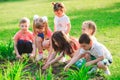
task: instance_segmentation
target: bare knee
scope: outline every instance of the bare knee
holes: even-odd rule
[[[99,61],[97,64],[98,68],[103,68],[101,67],[106,66],[101,62],[103,61]]]
[[[49,40],[45,40],[44,42],[43,40],[42,46],[46,49],[50,47],[50,41]]]
[[[44,40],[40,37],[37,37],[36,40],[36,42],[42,42]]]

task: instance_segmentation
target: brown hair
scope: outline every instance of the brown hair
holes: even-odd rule
[[[52,6],[53,4],[53,10],[55,11],[62,10],[60,11],[65,11],[65,7],[64,4],[59,2],[55,3],[53,1]]]
[[[19,21],[19,24],[23,23],[27,23],[30,24],[30,20],[28,18],[24,17]]]
[[[84,21],[82,24],[82,28],[84,26],[88,28],[88,29],[92,29],[94,31],[90,34],[93,35],[94,35],[97,29],[96,24],[92,21]]]
[[[68,54],[69,55],[73,53],[74,52],[71,46],[70,42],[71,42],[69,38],[68,38],[64,32],[60,31],[55,31],[57,32],[54,32],[51,38],[52,42],[52,46],[55,51],[58,52],[59,51],[60,52],[64,51],[63,52]],[[56,42],[58,45],[58,46],[54,43]]]
[[[35,29],[37,28],[38,29],[45,28],[44,34],[47,35],[48,26],[48,22],[43,20],[41,17],[38,18],[33,21],[33,31],[36,35],[37,33]]]
[[[91,40],[90,36],[88,34],[84,33],[80,36],[79,41],[79,43],[82,44],[83,43],[90,44]]]

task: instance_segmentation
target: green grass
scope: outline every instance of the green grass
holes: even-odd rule
[[[2,69],[3,75],[1,72],[2,77],[0,77],[1,80],[21,80],[23,75],[24,75],[27,73],[24,71],[23,70],[26,64],[27,63],[22,61],[20,62],[21,61],[10,63],[12,62],[7,61],[4,66],[5,67],[7,67]]]
[[[81,26],[83,21],[88,20],[94,20],[97,25],[97,31],[96,36],[97,40],[104,44],[109,49],[113,56],[113,63],[110,67],[110,72],[111,70],[112,75],[108,77],[108,80],[118,80],[120,79],[119,74],[120,76],[120,65],[119,67],[120,59],[120,45],[120,33],[119,35],[120,27],[120,0],[76,0],[70,1],[72,0],[59,0],[59,1],[64,3],[66,7],[66,13],[70,18],[72,27],[70,33],[70,35],[74,36],[78,38],[80,36],[81,32]],[[41,16],[45,16],[44,15],[48,17],[49,23],[50,28],[53,30],[53,24],[54,14],[52,8],[51,2],[57,2],[57,0],[0,0],[0,42],[9,43],[9,40],[13,38],[14,34],[19,30],[18,23],[20,19],[21,18],[25,16],[26,17],[30,18],[31,22],[30,30],[31,29],[32,31],[32,27],[33,15],[37,14]],[[3,47],[8,47],[5,45],[2,45]],[[7,50],[4,48],[3,52],[4,51]],[[0,56],[1,58],[1,54]],[[1,77],[1,73],[0,75]]]
[[[0,59],[7,60],[11,60],[15,59],[15,54],[13,52],[14,49],[12,40],[9,40],[9,42],[4,41],[0,41]]]
[[[85,65],[83,65],[80,69],[75,67],[75,69],[69,69],[68,71],[64,72],[64,74],[63,75],[66,76],[65,80],[78,80],[79,79],[79,80],[88,80],[90,78],[90,75],[87,74],[87,72],[90,70],[90,67],[85,67]],[[76,69],[76,70],[75,70]]]

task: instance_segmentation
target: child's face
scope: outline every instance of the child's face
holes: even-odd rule
[[[79,45],[81,46],[80,47],[84,49],[84,50],[88,50],[92,47],[91,46],[90,44],[83,43]]]
[[[27,23],[21,23],[20,26],[21,30],[25,30],[24,31],[28,30],[29,26],[29,24]]]
[[[57,10],[53,12],[55,13],[55,15],[59,17],[63,16],[64,12],[61,10]]]
[[[90,35],[92,34],[92,30],[87,28],[88,27],[83,26],[82,29],[82,33],[86,33]]]
[[[41,33],[44,32],[44,28],[37,28],[35,29],[37,33]]]

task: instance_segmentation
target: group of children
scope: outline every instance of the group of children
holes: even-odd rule
[[[46,69],[51,65],[59,60],[64,59],[65,57],[65,55],[67,55],[72,59],[67,61],[67,65],[64,68],[64,70],[67,70],[71,65],[75,63],[82,58],[84,58],[86,61],[86,66],[96,65],[96,68],[102,69],[104,70],[106,74],[110,75],[110,71],[109,71],[108,67],[112,62],[112,57],[110,53],[106,47],[97,41],[97,40],[94,35],[95,35],[96,29],[96,24],[92,21],[84,21],[82,25],[82,33],[78,41],[76,38],[70,36],[69,33],[71,29],[71,26],[70,21],[68,17],[65,13],[65,8],[63,3],[52,3],[54,12],[55,13],[54,24],[54,32],[52,32],[48,25],[47,17],[43,16],[44,17],[40,17],[37,15],[35,15],[33,19],[33,32],[29,31],[30,21],[29,19],[25,17],[20,20],[19,24],[20,30],[15,34],[14,39],[14,47],[17,59],[18,58],[22,58],[22,54],[24,53],[28,53],[30,57],[30,58],[34,58],[36,56],[36,61],[38,61],[42,59],[44,54],[43,52],[44,49],[48,50],[48,55],[47,59],[42,68],[42,69]],[[57,57],[55,56],[58,54],[59,54]],[[35,55],[37,54],[37,56]]]

